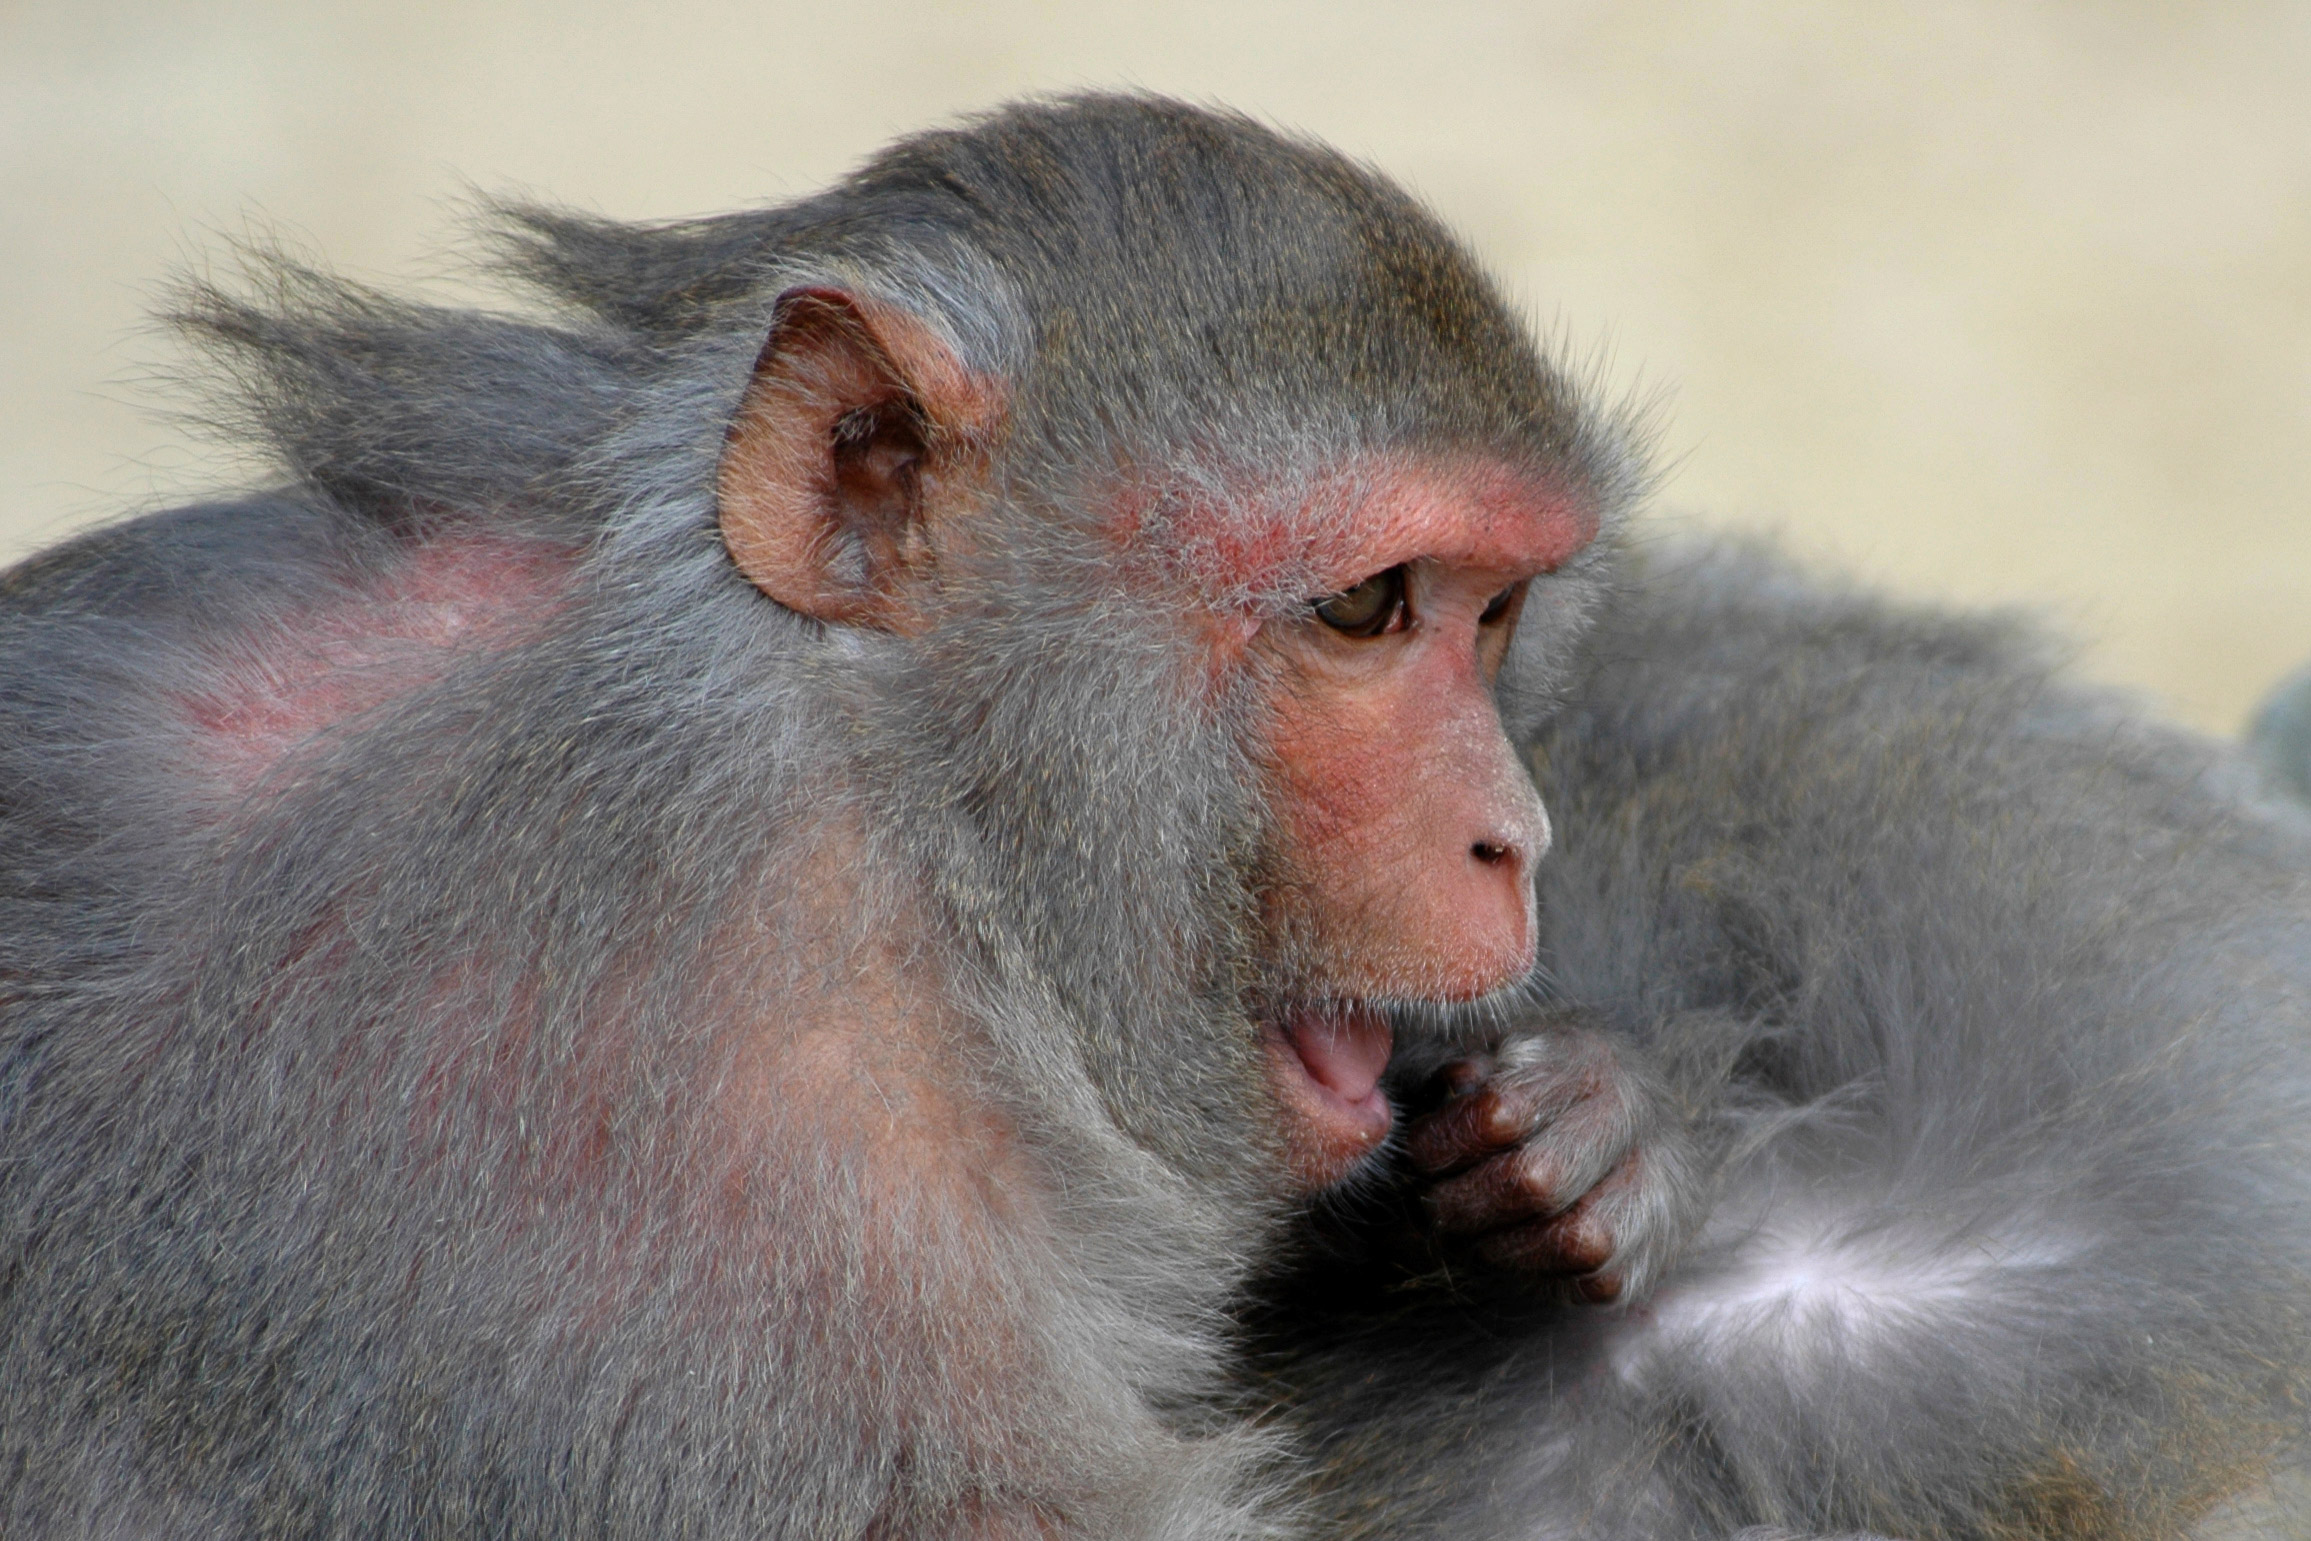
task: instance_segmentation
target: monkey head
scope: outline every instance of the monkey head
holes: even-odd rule
[[[1250,788],[1251,837],[1228,844],[1235,899],[1205,893],[1205,920],[1151,925],[1227,930],[1205,999],[1254,1042],[1249,1073],[1287,1185],[1306,1192],[1339,1181],[1386,1138],[1393,1114],[1381,1086],[1398,1009],[1467,1002],[1520,982],[1536,955],[1533,867],[1550,842],[1546,814],[1503,729],[1499,692],[1521,619],[1544,634],[1519,665],[1529,691],[1589,604],[1592,542],[1636,483],[1625,446],[1535,349],[1463,250],[1409,199],[1319,150],[1186,114],[1162,127],[1171,153],[1236,161],[1210,182],[1237,202],[1213,219],[1108,184],[1096,220],[1056,213],[1049,229],[977,228],[973,245],[1009,303],[964,319],[941,311],[938,287],[804,281],[782,290],[725,445],[716,484],[722,536],[735,566],[766,596],[826,625],[930,646],[975,621],[1013,696],[1036,665],[1090,657],[1089,628],[1123,627],[1172,661],[1191,719],[1219,724]],[[1023,847],[1051,838],[1018,810],[1066,767],[1026,775],[1008,752],[999,800]],[[1044,825],[1079,830],[1110,791],[1089,783],[1038,810]],[[1077,938],[1066,971],[1097,972],[1101,948]],[[940,147],[930,135],[895,153],[884,177]],[[1067,148],[1080,159],[1103,148],[1078,115]],[[1099,223],[1123,227],[1124,249],[1083,239]],[[1028,109],[1001,126],[1025,138],[1047,127]],[[1145,887],[1145,862],[1107,888]],[[1077,910],[1113,911],[1114,892]],[[1198,259],[1229,240],[1226,262]]]

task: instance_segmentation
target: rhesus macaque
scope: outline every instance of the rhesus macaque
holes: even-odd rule
[[[1542,358],[1464,252],[1400,191],[1325,151],[1176,103],[1099,97],[1024,107],[900,144],[824,195],[764,212],[649,229],[518,208],[500,226],[503,266],[553,309],[541,320],[411,307],[275,261],[251,298],[195,289],[182,309],[283,470],[276,489],[86,536],[15,571],[0,610],[0,1530],[12,1537],[1718,1535],[1752,1527],[1991,1537],[2163,1536],[2290,1459],[2304,1330],[2302,862],[2193,752],[2049,686],[1996,636],[1821,595],[1742,557],[1615,578],[1613,529],[1644,479],[1623,432]]]
[[[1389,1135],[1390,1011],[1485,998],[1529,971],[1545,817],[1496,711],[1495,678],[1520,620],[1545,662],[1589,607],[1591,538],[1638,486],[1636,460],[1539,352],[1463,250],[1406,195],[1330,152],[1174,103],[1097,97],[1021,108],[896,145],[824,195],[763,212],[650,229],[513,209],[499,229],[504,266],[556,309],[542,320],[409,305],[262,259],[251,296],[192,289],[179,319],[223,360],[228,405],[278,456],[277,487],[88,535],[15,570],[0,606],[0,1531],[12,1538],[1226,1536],[1273,1533],[1280,1441],[1234,1415],[1222,1374],[1230,1295],[1302,1201],[1356,1172]]]

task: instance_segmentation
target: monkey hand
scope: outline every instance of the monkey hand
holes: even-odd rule
[[[1561,1280],[1572,1298],[1606,1304],[1649,1285],[1686,1229],[1695,1185],[1682,1131],[1662,1095],[1623,1059],[1608,1036],[1573,1019],[1516,1032],[1489,1052],[1449,1062],[1438,1071],[1433,1089],[1443,1100],[1409,1127],[1404,1151],[1419,1183],[1432,1245],[1444,1258],[1466,1258],[1511,1275]]]

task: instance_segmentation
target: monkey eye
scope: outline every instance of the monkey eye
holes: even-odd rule
[[[1492,626],[1504,619],[1513,609],[1516,601],[1527,585],[1522,581],[1502,591],[1489,602],[1479,616],[1479,626]]]
[[[1328,626],[1352,637],[1371,638],[1402,627],[1406,619],[1406,568],[1400,564],[1365,579],[1354,587],[1313,603],[1314,614]]]

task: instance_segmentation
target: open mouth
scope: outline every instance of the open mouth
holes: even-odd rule
[[[1393,1048],[1393,1030],[1386,1016],[1375,1008],[1356,1002],[1294,1003],[1271,1020],[1268,1028],[1271,1075],[1278,1095],[1298,1126],[1291,1141],[1295,1163],[1312,1186],[1335,1181],[1388,1135],[1394,1112],[1379,1083]]]

